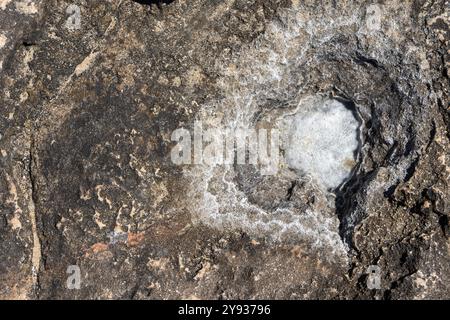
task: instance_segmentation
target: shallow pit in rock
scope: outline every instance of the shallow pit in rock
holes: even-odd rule
[[[319,184],[327,190],[333,190],[337,188],[349,178],[357,161],[357,152],[359,148],[359,131],[360,123],[355,116],[355,112],[348,107],[345,103],[338,100],[321,97],[316,97],[307,101],[292,114],[285,118],[287,135],[285,150],[286,162],[289,167],[297,172],[311,176]]]

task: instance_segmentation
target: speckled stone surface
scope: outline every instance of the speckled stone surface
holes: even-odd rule
[[[207,0],[176,0],[169,4],[145,5],[130,0],[76,1],[0,0],[0,299],[433,299],[450,299],[449,154],[449,2],[442,0],[389,1]],[[254,127],[283,124],[284,119],[307,108],[309,99],[335,99],[346,105],[358,121],[358,149],[348,163],[350,174],[338,188],[331,189],[318,182],[314,173],[281,166],[276,174],[264,175],[253,166],[175,165],[171,160],[171,133],[181,126],[190,130],[198,120],[207,128],[243,125]],[[376,265],[380,270],[380,289],[367,288],[367,267]],[[80,267],[80,289],[67,288],[68,266]]]

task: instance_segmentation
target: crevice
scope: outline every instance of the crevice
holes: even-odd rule
[[[448,238],[450,235],[450,231],[449,220],[448,216],[444,215],[440,215],[439,219],[438,221],[441,228],[442,232],[444,236],[444,237]]]
[[[403,183],[407,183],[414,175],[416,171],[416,168],[419,162],[420,158],[419,156],[418,158],[416,158],[406,170],[406,174],[404,180],[403,178]]]
[[[432,127],[430,131],[430,135],[429,140],[425,148],[425,151],[429,151],[428,150],[432,144],[436,136],[437,131],[436,124],[436,123],[433,119],[432,123]]]
[[[356,134],[358,142],[358,146],[355,152],[354,156],[356,163],[347,178],[334,190],[336,195],[335,205],[336,209],[336,213],[340,222],[339,227],[339,233],[342,240],[351,248],[358,252],[352,241],[353,230],[357,223],[353,220],[359,220],[363,217],[358,217],[354,214],[356,209],[357,203],[355,196],[366,181],[371,179],[372,172],[364,175],[360,173],[362,154],[362,148],[366,141],[365,137],[367,128],[362,116],[360,114],[357,105],[348,96],[340,96],[332,97],[345,105],[345,107],[350,110],[359,123]]]
[[[22,45],[25,47],[29,47],[34,46],[37,44],[33,41],[24,40],[22,43]]]
[[[147,5],[150,6],[155,5],[159,8],[161,9],[163,5],[165,5],[173,3],[176,0],[132,0],[135,2],[143,5]]]
[[[293,181],[290,187],[287,191],[286,200],[289,201],[292,199],[293,194],[295,190],[295,188],[297,185],[297,181]]]
[[[364,55],[358,52],[356,52],[356,56],[354,59],[354,60],[357,64],[364,65],[369,65],[375,68],[379,68],[384,69],[376,59],[372,58],[365,57]]]
[[[413,126],[409,126],[407,130],[408,136],[410,137],[406,143],[404,148],[404,152],[403,153],[404,157],[407,157],[412,154],[412,153],[415,149],[415,143],[416,145],[415,136],[412,127]]]
[[[384,292],[383,297],[384,300],[391,300],[392,298],[392,290],[393,290],[399,287],[407,278],[412,276],[419,271],[417,270],[419,269],[413,269],[412,271],[398,278],[398,279],[391,282],[388,289]]]

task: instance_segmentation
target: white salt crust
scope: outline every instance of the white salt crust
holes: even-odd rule
[[[288,142],[286,146],[286,163],[292,168],[304,174],[310,174],[324,189],[335,189],[348,178],[355,163],[355,153],[358,147],[358,131],[359,123],[351,111],[339,101],[332,99],[318,99],[307,111],[301,110],[296,114],[288,118],[289,127]]]

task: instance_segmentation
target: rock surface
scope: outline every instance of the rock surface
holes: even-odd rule
[[[236,299],[450,299],[449,154],[449,2],[442,0],[387,1],[209,0],[177,0],[148,5],[147,1],[113,0],[106,1],[0,0],[0,241],[0,299],[175,299],[179,298]],[[171,161],[172,133],[181,126],[192,131],[197,120],[206,128],[283,126],[290,115],[306,109],[309,99],[332,99],[348,107],[360,125],[357,130],[358,148],[347,163],[350,173],[339,187],[318,181],[316,164],[293,169],[281,163],[275,174],[265,175],[252,165],[176,165]],[[78,266],[81,278],[80,289],[67,288],[68,266]],[[381,285],[376,289],[367,288],[368,267],[378,266]]]

